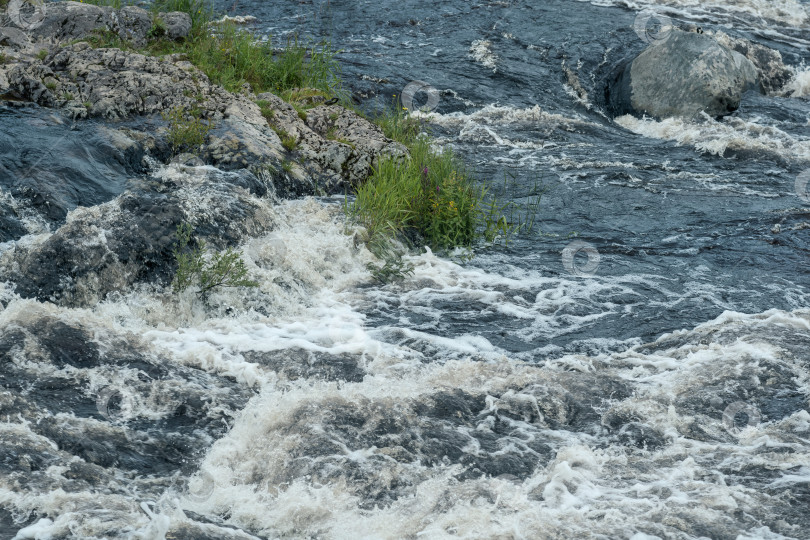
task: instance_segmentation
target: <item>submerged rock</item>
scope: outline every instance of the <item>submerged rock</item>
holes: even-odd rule
[[[238,173],[209,173],[206,169],[194,168],[173,178],[154,178],[140,185],[135,185],[112,201],[89,208],[80,208],[71,213],[66,223],[54,233],[37,242],[29,242],[3,254],[0,260],[0,279],[15,283],[15,292],[23,296],[70,306],[87,306],[99,302],[110,292],[127,290],[136,282],[170,282],[176,266],[173,251],[177,226],[184,222],[192,224],[197,239],[203,239],[218,250],[237,245],[249,236],[257,236],[269,230],[273,222],[268,205],[251,194],[250,185],[261,185],[261,181],[246,171]]]
[[[647,48],[626,66],[609,89],[612,106],[621,114],[628,113],[658,117],[692,117],[703,112],[714,117],[728,115],[737,109],[744,93],[751,89],[761,90],[757,68],[748,58],[720,43],[709,35],[673,30],[668,38]]]

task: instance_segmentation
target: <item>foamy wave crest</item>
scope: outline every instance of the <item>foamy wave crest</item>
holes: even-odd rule
[[[731,1],[717,0],[702,1],[694,0],[590,0],[591,4],[599,6],[619,6],[635,10],[639,10],[653,6],[666,6],[676,10],[682,9],[692,11],[720,11],[745,14],[763,18],[772,21],[795,26],[804,26],[808,21],[808,8],[798,0],[735,0]]]
[[[534,130],[541,129],[548,131],[559,129],[570,131],[587,126],[592,128],[601,126],[581,118],[574,118],[555,113],[546,112],[541,107],[536,105],[530,108],[517,108],[495,104],[491,104],[471,113],[457,112],[445,114],[434,112],[416,112],[412,115],[434,124],[451,129],[458,134],[456,139],[461,140],[481,142],[490,142],[500,146],[533,149],[546,147],[549,143],[536,137],[536,132],[531,139],[524,141],[513,141],[498,131],[503,126],[512,129],[527,125]]]
[[[680,118],[667,118],[660,121],[648,118],[639,119],[629,114],[615,118],[617,124],[635,133],[652,138],[675,141],[680,145],[691,145],[701,152],[722,156],[728,151],[739,151],[758,152],[791,157],[797,159],[810,160],[810,140],[796,137],[776,127],[759,124],[755,121],[748,121],[737,118],[728,117],[720,121],[705,117],[700,121],[691,121]]]
[[[280,392],[268,388],[250,402],[230,432],[212,446],[201,468],[217,480],[208,500],[183,507],[209,515],[227,515],[227,524],[273,536],[372,537],[585,537],[593,535],[628,538],[641,529],[657,537],[737,536],[742,527],[760,537],[795,537],[800,528],[772,517],[802,511],[781,497],[784,490],[798,489],[810,479],[805,457],[810,418],[804,401],[784,397],[806,393],[805,355],[810,313],[773,310],[756,316],[730,312],[693,330],[675,332],[621,354],[603,358],[566,357],[544,366],[499,359],[483,362],[468,358],[425,364],[406,350],[398,361],[372,365],[364,379],[348,383],[295,384]],[[755,419],[728,418],[728,411],[753,410]],[[746,522],[735,520],[735,512],[745,512]],[[596,441],[613,441],[608,449]]]
[[[782,89],[782,95],[789,97],[810,97],[810,67],[803,66],[799,68],[796,68],[794,78]]]
[[[477,62],[486,67],[496,71],[497,56],[491,50],[492,43],[488,40],[475,40],[470,47],[470,56]]]

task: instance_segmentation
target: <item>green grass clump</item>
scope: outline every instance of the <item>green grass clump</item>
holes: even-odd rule
[[[37,54],[37,58],[42,61],[43,60],[47,57],[48,53],[49,52],[45,49],[40,49]]]
[[[238,253],[229,248],[223,252],[214,253],[209,261],[205,258],[205,243],[201,240],[196,242],[196,247],[190,248],[192,232],[192,226],[186,222],[177,227],[175,244],[173,252],[177,265],[177,269],[172,285],[174,292],[179,293],[190,287],[198,287],[197,295],[204,299],[216,287],[257,287],[258,283],[249,279],[246,265]]]
[[[238,92],[244,83],[249,83],[255,92],[271,91],[277,94],[294,88],[312,87],[331,94],[338,86],[339,67],[329,46],[323,45],[307,49],[294,39],[288,41],[282,50],[276,52],[269,42],[258,43],[250,32],[237,28],[232,22],[216,25],[215,33],[195,35],[183,48],[190,61],[207,75],[214,82],[233,92]]]
[[[79,0],[81,3],[94,5],[102,7],[111,7],[117,9],[132,4],[129,2],[122,2],[122,0]]]
[[[294,151],[298,146],[298,142],[296,138],[284,130],[275,126],[271,124],[271,128],[276,132],[280,139],[283,147],[288,151]]]
[[[166,33],[166,28],[165,24],[161,18],[157,14],[153,13],[152,16],[152,25],[149,30],[147,34],[147,39],[158,39],[163,37]]]
[[[484,194],[465,171],[463,165],[448,151],[436,152],[431,149],[429,140],[423,137],[414,139],[410,145],[411,159],[407,160],[387,158],[381,159],[369,180],[357,188],[355,200],[346,208],[350,218],[366,227],[369,234],[371,246],[378,245],[380,237],[391,238],[412,229],[423,237],[426,244],[435,249],[444,249],[471,245],[475,237]]]
[[[421,125],[419,121],[401,110],[395,105],[394,112],[389,112],[379,115],[373,119],[374,123],[380,127],[386,137],[399,142],[409,147],[416,143],[421,131]]]
[[[202,119],[200,110],[196,108],[186,111],[180,108],[176,108],[162,114],[163,119],[169,122],[169,132],[167,138],[175,154],[185,151],[196,151],[205,141],[208,133],[212,127],[211,122]]]

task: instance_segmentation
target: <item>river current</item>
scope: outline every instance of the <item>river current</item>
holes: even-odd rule
[[[411,253],[413,274],[394,284],[375,283],[366,266],[373,258],[346,229],[340,197],[286,201],[257,200],[274,230],[241,246],[259,290],[214,292],[207,308],[190,295],[169,303],[164,290],[152,284],[102,299],[89,308],[71,308],[19,297],[12,283],[0,284],[0,479],[0,538],[683,538],[810,538],[810,87],[810,3],[798,0],[662,1],[593,0],[425,1],[310,0],[299,2],[228,0],[216,7],[232,16],[255,16],[248,26],[264,39],[328,40],[338,52],[344,84],[360,107],[370,112],[406,101],[441,145],[452,147],[495,196],[516,206],[511,219],[534,223],[505,242],[447,254]],[[661,120],[611,115],[603,92],[612,68],[649,45],[637,21],[649,8],[679,24],[745,38],[778,50],[795,77],[778,95],[745,94],[740,110],[723,119]],[[20,218],[5,228],[25,227],[0,253],[47,241],[57,219],[76,220],[116,197],[133,177],[185,179],[194,172],[172,165],[141,171],[124,162],[97,164],[92,150],[103,144],[105,128],[90,121],[71,123],[44,109],[1,108],[0,163],[11,180],[0,190],[0,208]],[[45,210],[11,190],[22,171],[87,176],[82,167],[96,167],[106,180],[61,195],[66,208]]]

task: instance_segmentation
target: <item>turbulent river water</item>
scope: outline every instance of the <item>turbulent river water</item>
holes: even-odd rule
[[[535,226],[496,246],[476,246],[474,256],[425,252],[407,257],[415,271],[402,282],[380,286],[365,267],[372,257],[346,234],[339,197],[261,203],[275,230],[244,245],[243,253],[261,290],[217,292],[206,310],[192,296],[171,304],[154,285],[115,295],[82,310],[21,298],[9,282],[0,288],[0,348],[4,389],[0,396],[0,538],[810,538],[810,143],[810,3],[796,0],[662,1],[593,0],[431,1],[308,0],[300,2],[229,0],[217,9],[257,19],[250,25],[261,37],[330,40],[343,66],[342,78],[361,107],[369,111],[390,105],[412,81],[424,89],[414,97],[438,144],[452,147],[497,197],[533,214]],[[614,66],[648,46],[633,24],[648,7],[681,24],[749,39],[780,51],[796,77],[780,95],[746,94],[740,110],[725,119],[658,120],[612,115],[605,103],[604,84]],[[37,108],[1,109],[0,161],[7,171],[32,170],[66,176],[94,166],[105,180],[60,196],[65,208],[19,202],[20,177],[2,185],[0,208],[20,218],[2,229],[26,228],[21,239],[0,244],[3,252],[47,239],[54,219],[71,219],[118,195],[133,177],[182,177],[189,172],[169,166],[141,172],[123,160],[112,164],[93,161],[105,129],[91,122],[70,123]]]

